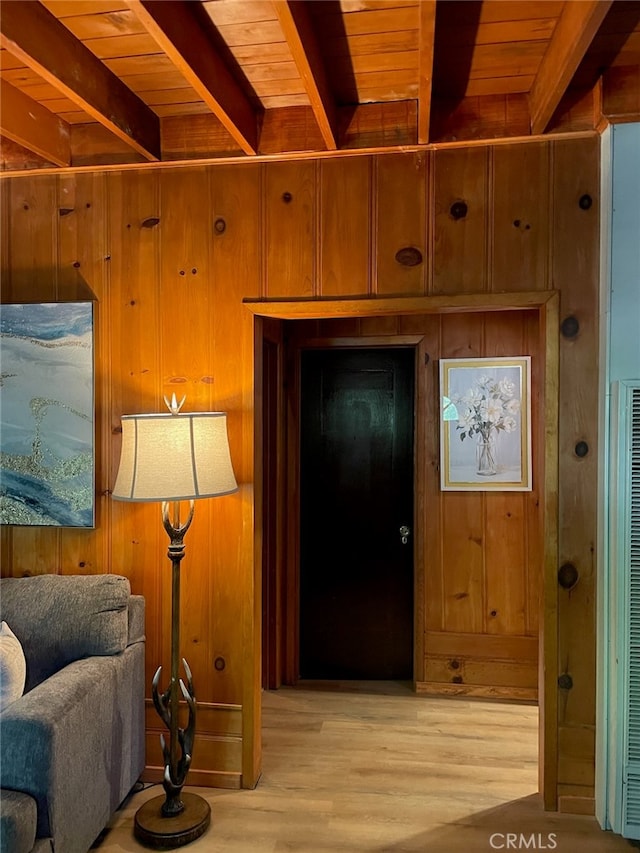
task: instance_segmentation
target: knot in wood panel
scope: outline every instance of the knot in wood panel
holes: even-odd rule
[[[450,215],[455,221],[465,218],[468,212],[468,204],[464,201],[460,200],[453,203],[450,208]]]
[[[576,443],[574,450],[576,457],[583,458],[587,456],[589,452],[589,446],[587,442],[582,440]]]
[[[579,320],[574,316],[568,316],[562,321],[561,328],[562,336],[568,339],[572,339],[578,335],[580,328]]]
[[[558,582],[561,587],[566,590],[572,589],[577,583],[579,579],[579,574],[575,565],[568,562],[561,566],[558,572]]]
[[[405,247],[398,250],[395,255],[395,260],[400,264],[404,266],[411,267],[419,265],[423,259],[422,253],[417,247]]]

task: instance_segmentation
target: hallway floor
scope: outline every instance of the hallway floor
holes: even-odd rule
[[[188,788],[210,800],[213,822],[205,835],[183,849],[197,853],[404,853],[489,853],[493,850],[555,850],[559,853],[613,853],[637,849],[634,844],[601,829],[592,817],[543,812],[537,792],[537,707],[475,700],[417,697],[403,684],[377,683],[333,685],[309,684],[265,693],[263,707],[264,756],[262,777],[255,791]],[[132,836],[134,811],[147,799],[162,794],[162,787],[152,786],[132,797],[118,813],[95,847],[101,853],[132,853],[145,850]]]

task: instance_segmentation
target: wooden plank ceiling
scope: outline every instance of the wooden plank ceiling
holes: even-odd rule
[[[640,0],[337,0],[4,0],[0,4],[0,128],[3,171],[131,163],[365,149],[371,150],[600,130],[609,121],[640,120]]]

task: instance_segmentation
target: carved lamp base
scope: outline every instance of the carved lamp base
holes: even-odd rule
[[[164,796],[155,797],[142,805],[135,814],[134,835],[144,845],[157,849],[172,849],[188,844],[203,835],[210,823],[211,811],[209,803],[201,797],[184,791],[180,796],[185,809],[176,816],[167,817],[162,814],[162,807],[166,801]]]

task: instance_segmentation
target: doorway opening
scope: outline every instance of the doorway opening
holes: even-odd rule
[[[461,310],[430,297],[411,300],[410,316],[355,318],[343,317],[344,303],[260,305],[256,307],[258,335],[270,337],[280,353],[274,385],[279,390],[274,404],[285,433],[279,437],[281,450],[279,478],[286,496],[278,518],[285,518],[280,550],[275,557],[281,577],[280,611],[275,621],[280,627],[279,666],[271,681],[262,681],[267,688],[296,683],[304,673],[300,656],[302,579],[299,566],[303,543],[300,459],[302,428],[300,402],[303,352],[316,349],[384,348],[413,350],[415,369],[414,525],[412,541],[414,561],[413,692],[473,697],[541,702],[539,770],[546,808],[555,809],[558,734],[553,728],[555,692],[546,682],[550,657],[554,651],[553,632],[557,523],[547,496],[557,461],[557,442],[549,440],[556,409],[553,322],[557,309],[555,294],[529,294],[504,307],[497,296],[487,295],[484,304]],[[443,493],[439,489],[438,446],[439,405],[437,361],[471,352],[476,356],[531,354],[536,394],[533,416],[536,493],[517,496]],[[523,574],[502,569],[497,550],[505,545],[510,566],[523,547]],[[525,519],[529,527],[524,541],[508,533]],[[485,587],[465,588],[462,584],[473,575],[485,578]],[[501,534],[491,538],[490,551],[484,552],[497,518],[502,520]],[[372,305],[364,299],[361,304],[345,306],[350,311],[367,311]],[[409,302],[389,299],[390,307],[406,308]],[[300,311],[317,312],[316,319],[298,317]],[[261,389],[267,378],[259,371],[255,380]],[[507,609],[520,596],[526,605]],[[538,616],[543,640],[538,655]],[[275,507],[265,507],[264,523]],[[439,618],[449,620],[443,629],[437,627]],[[494,595],[502,595],[502,604],[493,604]],[[500,632],[511,635],[506,642]]]

